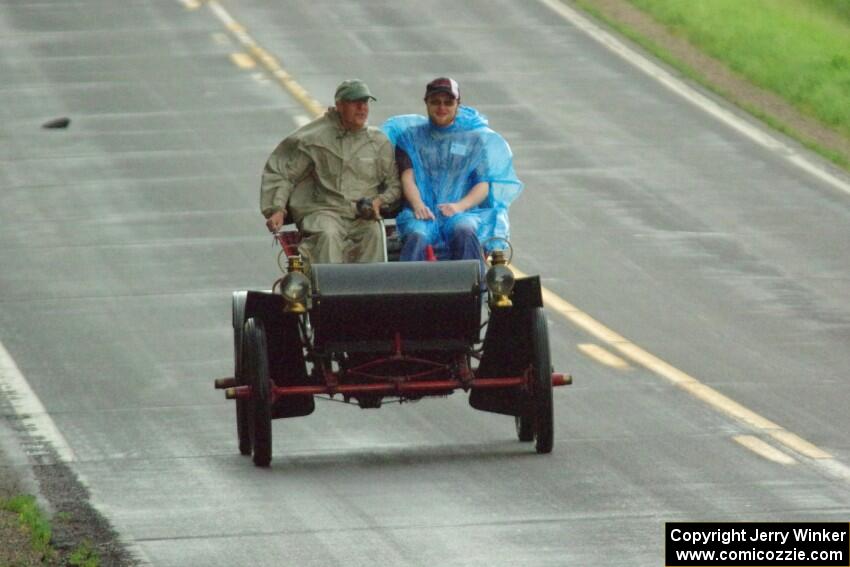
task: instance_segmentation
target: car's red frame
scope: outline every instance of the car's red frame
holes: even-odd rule
[[[236,400],[239,452],[253,455],[256,466],[268,466],[271,459],[271,420],[311,414],[314,407],[314,396],[341,396],[346,403],[354,399],[361,408],[378,408],[387,397],[405,401],[432,396],[445,396],[459,389],[469,393],[469,403],[474,409],[514,416],[520,441],[536,441],[537,453],[549,453],[553,445],[552,388],[572,384],[572,377],[551,369],[548,336],[538,276],[518,280],[513,293],[514,307],[507,312],[496,309],[487,322],[486,336],[481,340],[478,320],[460,319],[460,335],[429,327],[430,332],[453,345],[429,352],[420,339],[421,321],[399,333],[397,321],[391,325],[373,318],[373,312],[360,313],[361,321],[370,321],[367,343],[380,336],[380,352],[363,351],[362,335],[349,336],[347,327],[336,326],[337,316],[345,318],[355,306],[348,299],[327,295],[327,280],[318,302],[325,308],[332,297],[338,310],[324,316],[324,329],[330,334],[332,346],[317,343],[303,316],[285,314],[283,297],[269,292],[234,292],[235,376],[216,380],[215,388],[224,389],[226,398]],[[289,228],[274,235],[286,257],[298,255],[299,232]],[[409,274],[428,275],[436,272],[404,263],[383,275],[391,276]],[[318,266],[333,273],[347,286],[357,279],[358,272],[326,265]],[[373,292],[371,280],[361,290],[369,289],[371,300],[387,306],[379,292]],[[451,273],[464,265],[448,263],[436,273]],[[461,313],[475,313],[479,307],[469,311],[469,298],[461,303]],[[300,380],[289,373],[299,366],[303,369]],[[432,287],[415,284],[428,297]],[[399,282],[391,277],[393,285],[386,290],[392,295]],[[455,313],[450,306],[443,314],[451,320]],[[465,267],[478,274],[473,260]],[[312,362],[312,371],[306,374],[306,360]],[[282,376],[280,361],[287,362]],[[391,235],[396,227],[390,226],[387,232]],[[272,332],[267,340],[266,325]]]

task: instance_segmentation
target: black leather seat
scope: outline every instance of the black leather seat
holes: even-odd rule
[[[478,339],[481,312],[479,262],[472,260],[437,262],[401,262],[374,264],[318,264],[311,267],[313,302],[311,317],[316,347],[325,351],[366,352],[387,352],[392,350],[396,336],[400,337],[404,351],[441,350],[462,351]]]

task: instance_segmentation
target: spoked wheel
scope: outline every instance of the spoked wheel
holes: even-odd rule
[[[532,339],[532,389],[533,426],[536,442],[536,452],[541,454],[550,453],[553,447],[554,433],[552,372],[547,324],[543,308],[536,308],[532,313],[531,323]]]
[[[242,339],[243,333],[246,292],[242,291],[233,293],[233,318],[234,340],[234,375],[237,386],[247,385],[242,366]],[[250,411],[248,407],[249,401],[236,399],[236,419],[238,443],[240,453],[247,456],[251,454],[250,427],[248,421]]]
[[[245,323],[243,334],[242,353],[243,371],[247,381],[252,388],[252,395],[250,400],[246,400],[248,412],[247,419],[251,446],[253,451],[253,463],[259,467],[268,467],[271,461],[272,439],[270,381],[266,335],[262,322],[252,318]]]
[[[524,442],[529,442],[534,441],[534,421],[533,416],[528,413],[515,417],[516,430],[519,441]]]

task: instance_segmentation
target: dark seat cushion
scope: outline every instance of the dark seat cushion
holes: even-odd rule
[[[406,350],[463,350],[477,339],[480,325],[480,288],[479,263],[473,260],[438,262],[406,262],[375,264],[321,264],[312,266],[313,306],[311,312],[311,322],[315,331],[315,346],[328,350],[376,352],[391,350],[397,334]]]

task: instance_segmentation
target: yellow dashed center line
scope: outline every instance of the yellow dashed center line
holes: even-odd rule
[[[758,438],[750,435],[739,435],[732,438],[741,445],[754,452],[762,457],[771,461],[786,465],[796,465],[798,461],[789,455],[779,450]]]
[[[614,368],[621,369],[625,369],[629,368],[629,364],[623,359],[598,345],[589,343],[584,343],[577,345],[578,350],[602,364]]]
[[[234,53],[230,54],[230,58],[233,63],[237,66],[242,69],[251,69],[255,67],[256,63],[254,59],[249,55],[245,53]]]
[[[850,481],[850,469],[837,461],[827,452],[738,403],[680,370],[649,353],[547,289],[543,288],[543,298],[547,308],[557,312],[578,327],[620,353],[627,359],[644,367],[682,389],[716,410],[729,416],[743,424],[766,434],[787,448],[810,459],[829,464],[825,469],[835,476]],[[320,116],[325,110],[281,65],[277,59],[260,46],[247,32],[244,26],[235,21],[225,9],[215,0],[210,0],[206,3],[212,11],[255,59],[305,108],[314,116]],[[762,455],[771,454],[774,460],[784,458],[763,449],[762,444],[787,459],[792,458],[755,437],[739,436],[745,441],[735,440]],[[197,7],[198,0],[179,0],[188,8]],[[526,277],[522,272],[514,268],[517,277]],[[758,445],[759,451],[752,448]]]
[[[317,101],[311,97],[309,93],[286,72],[276,58],[263,49],[248,33],[245,27],[233,19],[227,11],[215,0],[210,0],[207,4],[212,11],[222,22],[225,26],[247,50],[250,55],[255,59],[303,106],[315,116],[319,116],[324,113],[325,108]]]
[[[579,309],[547,289],[543,288],[543,297],[546,307],[562,315],[579,328],[603,342],[629,360],[647,369],[670,382],[711,407],[743,424],[769,435],[780,444],[808,458],[817,460],[832,459],[832,455],[728,397],[686,373],[653,355],[604,325]],[[527,277],[524,273],[512,266],[513,270],[517,277]]]

